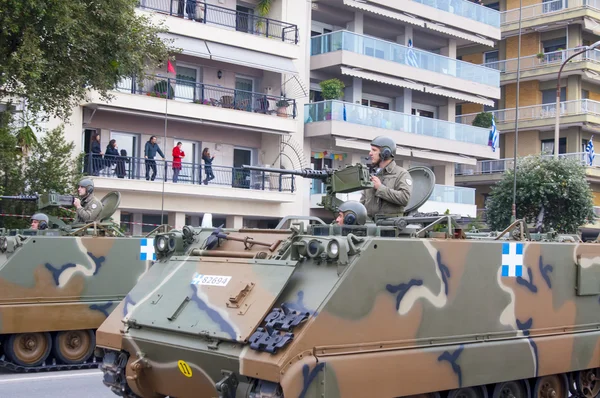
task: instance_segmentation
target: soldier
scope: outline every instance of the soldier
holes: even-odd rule
[[[380,218],[402,216],[404,213],[404,209],[409,201],[412,190],[412,181],[407,170],[397,165],[394,160],[396,149],[396,144],[390,137],[380,136],[371,141],[371,150],[369,154],[372,164],[379,169],[377,173],[371,176],[371,181],[373,181],[374,188],[363,191],[360,202],[366,207],[368,216],[373,219],[378,215]]]
[[[35,213],[31,218],[31,224],[30,229],[35,230],[44,230],[48,228],[49,219],[48,216],[42,213]]]
[[[359,202],[355,201],[347,201],[341,205],[338,210],[339,210],[338,216],[336,219],[336,223],[341,226],[344,225],[365,225],[367,218],[367,211],[364,205]]]
[[[100,200],[93,195],[94,185],[92,179],[84,178],[79,182],[78,193],[82,200],[75,198],[73,203],[76,209],[77,217],[75,223],[85,223],[99,221],[98,218],[102,210],[103,206]]]

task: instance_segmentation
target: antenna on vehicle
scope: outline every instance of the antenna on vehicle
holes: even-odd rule
[[[522,28],[522,0],[519,1],[519,22],[518,45],[517,71],[516,90],[515,126],[514,151],[513,169],[514,168],[513,194],[512,211],[511,222],[516,221],[516,193],[517,171],[517,156],[518,134],[519,111],[520,69],[521,46]],[[555,148],[557,148],[557,143],[555,143]]]

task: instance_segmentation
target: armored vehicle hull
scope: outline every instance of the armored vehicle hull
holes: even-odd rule
[[[87,236],[66,236],[58,231],[47,230],[47,234],[27,236],[20,235],[0,237],[0,367],[14,371],[24,371],[55,370],[98,366],[94,354],[96,330],[153,263],[153,240],[140,237]]]
[[[456,239],[386,236],[385,228],[370,226],[360,229],[324,227],[325,231],[296,229],[267,231],[253,230],[200,231],[166,234],[164,239],[174,242],[159,255],[159,259],[97,331],[97,344],[103,351],[104,384],[123,397],[290,397],[313,398],[430,396],[488,398],[565,398],[570,395],[593,398],[600,392],[600,245],[565,241],[530,241],[501,238],[467,238],[459,231]],[[262,247],[247,242],[263,242]]]

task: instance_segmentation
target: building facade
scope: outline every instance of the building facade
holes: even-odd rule
[[[573,157],[585,162],[585,148],[591,137],[598,132],[600,103],[599,50],[581,51],[599,40],[600,14],[594,1],[523,1],[520,13],[518,0],[501,0],[487,6],[498,8],[501,13],[502,39],[494,49],[471,47],[458,52],[462,59],[496,69],[501,73],[501,100],[493,107],[485,107],[475,103],[465,104],[457,111],[456,122],[470,126],[481,111],[493,113],[497,128],[500,132],[500,160],[481,160],[475,165],[456,165],[456,185],[477,189],[476,200],[478,209],[482,212],[491,186],[502,177],[503,172],[514,167],[515,132],[518,126],[517,156],[545,154],[552,157],[556,150],[560,156]],[[597,163],[587,168],[587,175],[595,196],[595,207],[600,205],[600,174]],[[555,143],[556,92],[560,89],[559,110],[559,142]],[[521,22],[521,54],[518,58],[519,28],[519,17]],[[520,69],[518,107],[517,113],[517,73]],[[576,55],[570,61],[566,62],[571,55]],[[558,75],[563,64],[562,73]]]
[[[437,2],[398,0],[319,0],[314,2],[312,11],[310,67],[310,103],[304,107],[305,139],[311,147],[311,165],[319,169],[364,161],[370,147],[369,142],[378,135],[390,135],[398,144],[396,163],[406,168],[422,165],[433,168],[436,178],[436,186],[429,200],[419,211],[449,212],[474,217],[476,210],[474,188],[455,187],[455,164],[473,166],[480,160],[498,159],[500,154],[488,145],[489,130],[455,122],[456,105],[475,103],[481,106],[494,106],[500,98],[500,73],[498,69],[460,60],[457,56],[464,48],[479,47],[493,50],[500,37],[500,12],[467,0]],[[324,98],[319,82],[329,79],[339,79],[345,86],[342,98]],[[321,184],[313,184],[311,191],[311,214],[325,216],[318,205],[323,188]],[[359,194],[347,196],[357,200]]]

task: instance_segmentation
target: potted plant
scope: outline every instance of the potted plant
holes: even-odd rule
[[[286,117],[288,116],[287,111],[287,107],[289,106],[289,102],[285,99],[281,99],[276,102],[277,112],[277,116],[282,117]]]
[[[326,80],[319,82],[322,92],[321,94],[325,101],[337,100],[342,98],[344,95],[344,90],[345,86],[343,82],[336,78]],[[324,111],[326,120],[331,120],[331,102],[326,102]]]

